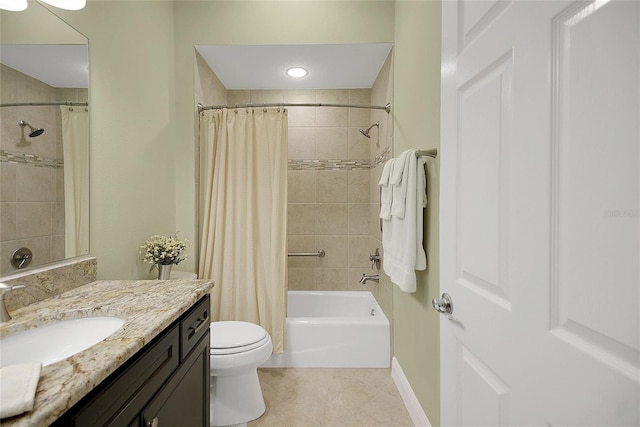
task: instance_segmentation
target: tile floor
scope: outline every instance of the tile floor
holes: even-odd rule
[[[259,368],[259,376],[267,409],[261,418],[248,423],[248,427],[408,427],[413,424],[391,377],[390,369],[331,369],[309,368]]]

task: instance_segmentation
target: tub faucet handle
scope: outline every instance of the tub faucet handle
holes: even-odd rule
[[[374,267],[378,270],[380,269],[380,265],[381,261],[380,255],[379,248],[376,248],[375,253],[369,255],[369,259],[371,262],[371,268],[374,269]]]

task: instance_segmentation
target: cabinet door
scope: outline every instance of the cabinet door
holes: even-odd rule
[[[188,426],[195,426],[209,427],[210,370],[209,347],[209,333],[207,329],[207,332],[184,360],[181,366],[142,412],[143,426],[181,427]]]
[[[77,427],[111,426],[116,427],[128,426],[133,420],[137,420],[140,411],[159,388],[179,365],[179,326],[174,325],[138,357],[134,356],[131,363],[114,379],[104,387],[72,417],[72,426]]]

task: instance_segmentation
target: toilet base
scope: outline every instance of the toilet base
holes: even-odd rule
[[[258,418],[265,412],[266,408],[258,378],[257,369],[252,369],[247,372],[238,375],[224,376],[211,376],[210,421],[210,426],[231,426],[245,423]]]

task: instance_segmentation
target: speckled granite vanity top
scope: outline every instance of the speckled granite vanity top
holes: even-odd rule
[[[13,319],[0,325],[0,335],[6,335],[59,320],[82,317],[112,315],[126,320],[121,328],[105,340],[71,357],[42,368],[41,375],[36,394],[34,411],[22,415],[1,420],[2,427],[27,426],[46,426],[53,422],[132,356],[141,349],[209,291],[213,286],[213,282],[208,280],[145,280],[141,281],[97,281],[71,290],[56,296],[19,309],[11,313]]]

